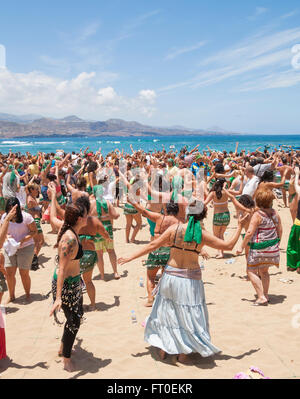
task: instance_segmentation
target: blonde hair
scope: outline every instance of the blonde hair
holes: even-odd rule
[[[275,196],[272,191],[268,189],[266,189],[268,190],[262,189],[258,191],[255,198],[256,202],[256,205],[260,208],[268,209],[272,207],[272,203],[275,198]]]

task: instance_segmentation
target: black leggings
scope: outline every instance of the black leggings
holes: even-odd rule
[[[63,285],[61,296],[62,302],[62,309],[64,313],[66,318],[66,322],[64,327],[64,331],[62,339],[63,347],[63,357],[70,358],[73,345],[80,326],[83,315],[83,300],[81,288],[80,280],[70,284],[65,281]],[[57,286],[57,281],[53,278],[52,285],[52,292],[54,301],[56,300]]]
[[[63,304],[62,306],[65,316],[67,320],[64,327],[64,331],[62,339],[63,346],[63,350],[62,353],[64,358],[70,358],[73,345],[81,323],[81,317],[80,317],[72,311],[70,309],[68,305]],[[72,325],[72,329],[70,329],[69,325]],[[82,298],[81,300],[81,307],[82,305]]]

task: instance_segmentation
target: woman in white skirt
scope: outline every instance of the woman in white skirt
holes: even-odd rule
[[[226,242],[201,229],[201,222],[207,214],[207,209],[201,201],[197,200],[188,206],[188,223],[179,223],[171,226],[158,238],[128,258],[120,258],[119,263],[124,264],[145,255],[162,246],[170,246],[171,248],[169,260],[159,284],[154,304],[145,328],[145,341],[160,349],[160,356],[163,360],[167,354],[178,355],[178,361],[183,363],[187,362],[187,355],[193,353],[199,353],[205,358],[221,351],[211,343],[209,331],[208,314],[205,298],[204,288],[198,258],[202,248],[206,245],[219,250],[232,250],[238,239],[241,232],[243,220],[239,220],[238,227],[233,237]]]

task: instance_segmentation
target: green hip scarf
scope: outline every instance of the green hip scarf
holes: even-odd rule
[[[289,237],[287,249],[287,267],[295,269],[300,268],[300,220],[296,219],[295,220],[293,227],[292,225],[291,231]]]
[[[291,203],[294,199],[296,197],[297,193],[292,193],[294,194],[289,195],[289,203]]]
[[[230,212],[228,211],[220,213],[215,213],[213,219],[213,225],[218,226],[228,226],[230,222]]]
[[[41,234],[43,233],[43,231],[41,227],[41,218],[36,217],[35,219],[34,217],[35,225],[36,223],[38,233]]]
[[[93,190],[92,190],[91,186],[87,186],[86,188],[86,192],[90,195],[93,194]]]
[[[280,239],[278,238],[276,239],[263,241],[258,243],[254,242],[249,243],[251,249],[258,250],[266,249],[267,248],[275,245],[280,242]]]
[[[72,285],[74,283],[79,282],[81,278],[80,274],[74,277],[68,277],[68,278],[63,281],[69,285]],[[55,269],[53,277],[54,280],[57,281],[57,269]]]
[[[124,214],[126,215],[130,215],[137,214],[138,212],[131,204],[125,203],[124,210]]]
[[[106,221],[101,221],[105,229],[108,233],[110,238],[113,239],[113,228],[110,220],[104,220]],[[94,242],[101,242],[107,240],[99,234],[97,233],[95,237]]]
[[[148,258],[144,265],[150,270],[153,269],[160,267],[164,267],[166,266],[170,256],[170,247],[160,247],[160,248],[150,253],[149,252]]]
[[[284,184],[283,189],[287,191],[289,190],[290,183],[287,179]]]
[[[93,269],[97,261],[98,260],[96,251],[88,250],[84,250],[83,252],[83,256],[80,260],[80,273],[83,274]]]

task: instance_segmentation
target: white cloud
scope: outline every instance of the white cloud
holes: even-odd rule
[[[97,87],[97,74],[94,72],[89,73],[83,72],[72,79],[68,80],[64,80],[35,71],[26,74],[18,73],[14,73],[6,69],[0,69],[0,102],[2,105],[1,109],[6,112],[15,113],[36,113],[44,115],[60,116],[64,116],[68,114],[77,114],[87,118],[99,118],[99,115],[105,115],[109,117],[117,116],[121,113],[126,116],[126,113],[137,118],[141,115],[152,116],[155,111],[154,105],[156,97],[156,93],[152,90],[141,90],[136,97],[131,98],[119,95],[113,87],[109,86]]]
[[[254,15],[253,15],[247,18],[250,20],[254,20],[258,18],[260,16],[268,12],[268,9],[264,7],[256,7]]]
[[[300,27],[292,29],[284,30],[267,35],[262,31],[257,34],[246,39],[236,45],[221,51],[207,58],[198,64],[199,70],[198,74],[184,81],[173,83],[159,89],[159,93],[167,92],[181,87],[196,88],[207,86],[222,82],[239,76],[248,79],[250,74],[253,82],[253,87],[256,87],[255,82],[257,73],[264,73],[264,75],[280,73],[291,69],[291,63],[292,57],[291,50],[292,46],[300,40]],[[291,84],[298,84],[298,79],[294,78],[290,80]],[[270,86],[265,85],[265,90]],[[240,83],[236,82],[237,86]],[[252,73],[255,72],[256,76]]]
[[[300,83],[300,73],[293,71],[285,71],[280,73],[267,75],[263,77],[256,80],[255,82],[251,81],[247,83],[238,90],[242,92],[253,91],[260,91],[268,89],[285,88],[291,87],[296,85]]]
[[[150,104],[154,104],[157,96],[154,90],[141,90],[139,93],[139,98],[144,101],[144,100]]]
[[[184,48],[175,49],[170,52],[166,55],[165,60],[170,60],[175,58],[183,54],[185,54],[196,50],[204,46],[207,42],[205,41],[201,41],[194,45],[183,47]]]
[[[296,10],[293,11],[288,13],[281,16],[281,19],[285,19],[290,18],[298,14],[298,11]]]

